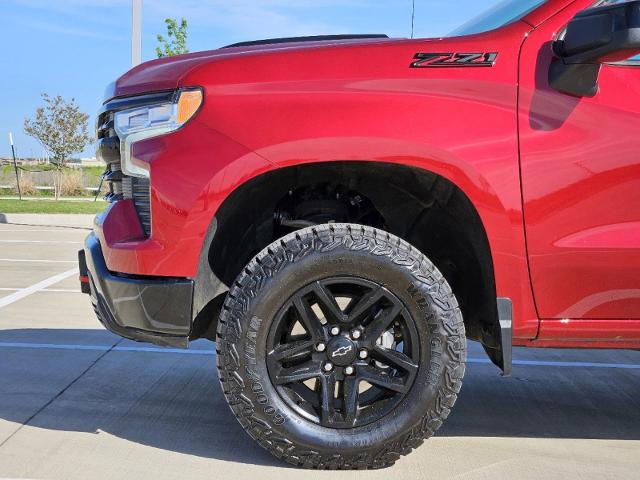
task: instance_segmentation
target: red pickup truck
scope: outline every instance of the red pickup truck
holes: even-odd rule
[[[509,375],[512,346],[640,349],[640,60],[640,1],[548,0],[508,0],[441,39],[390,39],[383,35],[352,35],[264,40],[147,62],[126,73],[109,87],[97,122],[98,156],[107,163],[108,209],[97,217],[80,257],[81,281],[105,327],[126,338],[183,348],[193,339],[215,339],[219,378],[230,407],[248,433],[276,457],[307,468],[377,468],[391,465],[436,432],[454,405],[465,371],[466,339],[480,342],[493,362]]]

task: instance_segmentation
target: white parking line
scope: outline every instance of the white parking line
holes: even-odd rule
[[[20,477],[21,478],[15,477],[0,477],[0,480],[32,480],[32,479]]]
[[[25,262],[48,263],[77,263],[77,260],[59,260],[37,259],[18,259],[4,258],[0,258],[0,262]]]
[[[78,289],[50,289],[46,288],[39,291],[44,292],[49,292],[70,293],[83,293]],[[22,290],[22,288],[0,287],[0,291],[18,291]]]
[[[0,232],[23,232],[30,233],[34,232],[41,233],[79,233],[75,230],[55,229],[6,229],[0,227]],[[80,232],[83,233],[85,232]]]
[[[78,273],[77,267],[53,276],[35,284],[20,290],[14,293],[0,299],[0,308],[4,307],[32,294],[42,290],[71,276]]]
[[[81,244],[85,242],[79,241],[62,241],[40,240],[0,240],[0,243],[26,243],[49,244]]]

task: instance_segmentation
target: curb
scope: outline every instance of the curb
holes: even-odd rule
[[[93,227],[95,214],[42,214],[0,213],[0,224],[15,224],[41,226],[56,226],[82,228],[89,230]]]

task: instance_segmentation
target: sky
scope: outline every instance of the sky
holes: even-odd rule
[[[61,95],[66,99],[74,98],[82,110],[90,115],[90,131],[94,128],[95,114],[101,103],[105,87],[130,68],[131,0],[0,0],[4,17],[0,31],[0,90],[3,94],[0,111],[0,156],[6,157],[11,155],[8,134],[12,131],[18,156],[29,157],[44,156],[43,148],[23,131],[24,117],[31,117],[42,102],[39,94]],[[411,0],[143,0],[143,61],[155,58],[156,34],[165,33],[164,18],[186,18],[188,22],[188,46],[191,52],[214,49],[235,42],[265,38],[325,34],[362,33],[385,33],[393,37],[409,37],[411,30]],[[415,23],[415,38],[427,38],[445,34],[494,4],[498,0],[416,0]],[[93,145],[78,156],[93,156]]]

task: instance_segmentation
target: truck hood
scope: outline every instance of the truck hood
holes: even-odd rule
[[[181,87],[181,80],[192,70],[204,64],[214,61],[230,59],[243,56],[282,51],[303,50],[310,50],[330,46],[379,44],[398,40],[379,35],[364,39],[360,38],[351,38],[324,40],[314,40],[321,37],[312,37],[296,39],[290,39],[293,41],[274,40],[274,43],[249,42],[245,44],[239,44],[215,50],[205,51],[162,58],[142,63],[127,72],[107,87],[104,97],[105,102],[112,98],[147,93],[155,91],[175,89]]]

